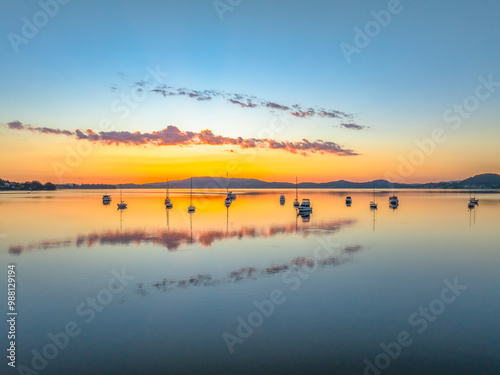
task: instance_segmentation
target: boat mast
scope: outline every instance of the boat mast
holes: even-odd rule
[[[296,201],[298,201],[298,188],[297,179],[297,175],[296,177]]]

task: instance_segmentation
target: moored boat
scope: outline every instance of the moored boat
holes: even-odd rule
[[[312,211],[312,207],[310,203],[310,201],[311,200],[303,198],[301,203],[298,209],[300,213],[311,213]]]

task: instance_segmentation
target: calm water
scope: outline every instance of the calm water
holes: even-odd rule
[[[128,210],[116,211],[118,195],[114,190],[110,206],[102,206],[100,191],[67,191],[0,194],[0,242],[2,298],[6,301],[7,264],[17,264],[17,365],[38,366],[43,374],[274,374],[500,374],[499,263],[500,194],[478,194],[479,204],[472,211],[467,208],[469,194],[456,192],[397,191],[401,203],[395,211],[388,206],[389,191],[377,193],[378,211],[368,209],[373,192],[301,191],[299,196],[310,198],[315,211],[309,218],[297,216],[293,207],[294,191],[286,192],[286,205],[279,205],[280,191],[240,191],[229,209],[224,208],[224,194],[193,194],[197,213],[188,215],[189,195],[183,191],[170,192],[174,208],[168,211],[163,207],[164,192],[159,190],[124,190]],[[4,357],[1,373],[18,373],[6,365]],[[59,349],[53,345],[49,333],[59,337]],[[344,196],[352,195],[352,207],[345,207]],[[4,333],[0,345],[4,352],[8,341]],[[69,322],[70,337],[63,333]]]

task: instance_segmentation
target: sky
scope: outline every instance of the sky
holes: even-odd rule
[[[500,96],[500,2],[492,0],[473,1],[315,1],[253,0],[133,1],[19,0],[0,4],[0,178],[16,181],[36,180],[57,183],[142,183],[187,178],[193,176],[225,176],[273,181],[306,181],[323,182],[337,180],[366,181],[383,178],[399,182],[420,182],[458,180],[482,173],[500,173],[500,107],[498,103]]]

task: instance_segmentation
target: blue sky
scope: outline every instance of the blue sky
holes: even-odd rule
[[[355,26],[362,29],[374,18],[370,12],[388,9],[388,1],[275,1],[245,0],[219,18],[212,1],[73,1],[60,7],[57,14],[15,53],[8,38],[9,32],[21,35],[22,17],[30,19],[41,9],[37,1],[9,1],[3,3],[0,21],[0,85],[2,89],[0,104],[0,124],[14,121],[71,130],[97,127],[102,117],[112,117],[117,130],[152,131],[173,124],[184,130],[197,131],[208,128],[221,135],[253,137],[268,124],[273,115],[267,110],[239,108],[218,100],[203,104],[184,98],[164,98],[153,93],[123,120],[110,110],[111,103],[130,91],[133,82],[141,79],[147,72],[146,68],[158,66],[169,74],[166,84],[200,90],[211,89],[250,95],[286,105],[298,104],[338,110],[353,114],[355,123],[371,127],[365,131],[351,131],[335,127],[336,122],[325,119],[292,119],[285,133],[275,135],[277,139],[298,140],[304,138],[331,140],[371,153],[377,141],[381,148],[391,147],[388,138],[397,143],[410,143],[416,137],[424,137],[434,128],[443,124],[442,116],[446,109],[473,93],[479,77],[491,74],[500,82],[500,35],[498,23],[500,3],[496,1],[400,1],[400,10],[360,53],[352,55],[352,63],[347,62],[340,47],[341,42],[353,44]],[[475,112],[470,126],[460,129],[461,138],[480,133],[498,135],[498,91]]]

